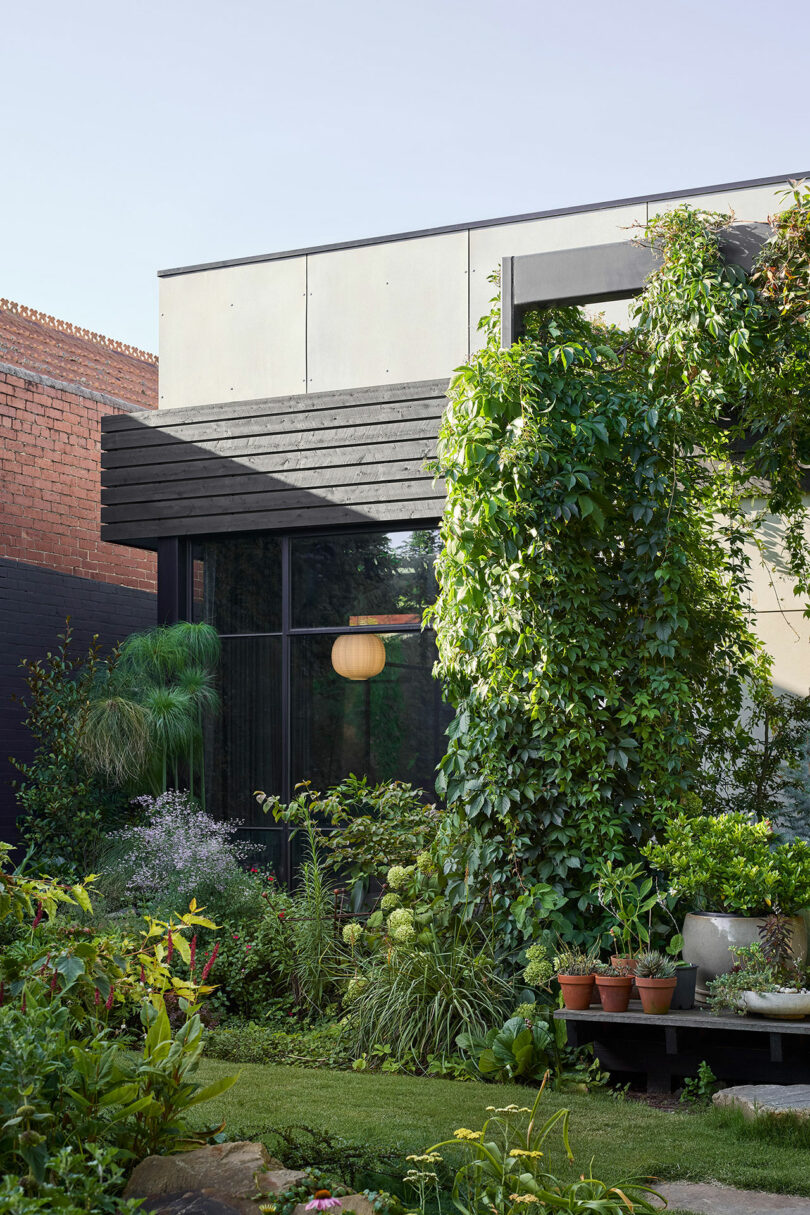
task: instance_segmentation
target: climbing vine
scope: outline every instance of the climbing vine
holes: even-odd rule
[[[576,903],[584,926],[596,860],[624,858],[691,793],[715,809],[747,794],[731,770],[758,784],[760,810],[778,793],[779,777],[771,750],[766,777],[753,762],[757,741],[745,706],[770,704],[770,661],[755,635],[749,602],[750,557],[765,511],[752,509],[752,476],[769,482],[756,492],[786,519],[789,559],[800,595],[808,593],[801,473],[809,442],[805,306],[810,194],[797,190],[791,211],[775,220],[775,234],[751,277],[723,261],[718,238],[732,218],[681,208],[652,221],[643,238],[663,251],[662,267],[651,277],[629,333],[592,323],[577,309],[550,310],[527,317],[526,336],[507,351],[499,348],[497,311],[486,322],[486,346],[455,374],[440,435],[438,465],[448,490],[437,569],[441,595],[429,616],[437,634],[439,677],[456,713],[437,784],[448,805],[440,848],[458,900],[487,892],[505,909],[520,895]]]

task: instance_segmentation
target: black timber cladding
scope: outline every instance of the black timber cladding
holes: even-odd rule
[[[102,418],[102,540],[150,545],[161,537],[258,530],[282,530],[376,523],[438,520],[444,506],[444,489],[424,464],[434,458],[447,380],[293,396]]]

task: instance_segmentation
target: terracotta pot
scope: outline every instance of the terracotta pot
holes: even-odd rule
[[[557,976],[562,992],[565,1007],[571,1010],[586,1010],[589,1006],[594,984],[594,975],[561,975]]]
[[[663,1015],[669,1012],[677,982],[677,977],[667,978],[648,978],[636,976],[636,984],[644,1013],[655,1015]]]
[[[634,955],[611,955],[611,962],[612,965],[623,970],[632,975],[635,975],[637,959]],[[635,982],[633,982],[630,998],[633,999],[638,998],[638,993]]]
[[[596,975],[596,982],[603,1010],[609,1012],[627,1012],[632,986],[632,979],[631,974],[617,976]]]
[[[621,968],[631,974],[635,974],[637,963],[637,958],[632,955],[611,955],[611,964],[615,967]]]
[[[730,951],[730,946],[747,946],[759,941],[759,930],[765,918],[717,913],[701,912],[687,914],[684,922],[682,955],[685,961],[697,964],[696,1003],[704,1006],[708,995],[706,983],[733,969],[733,957]],[[792,951],[798,962],[804,963],[807,956],[807,929],[801,917],[791,917]]]

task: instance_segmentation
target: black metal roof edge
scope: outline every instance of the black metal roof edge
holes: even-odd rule
[[[802,173],[785,174],[726,183],[722,183],[684,190],[669,191],[502,217],[415,230],[368,238],[351,240],[245,257],[215,261],[165,269],[157,272],[158,277],[170,277],[210,270],[226,268],[342,250],[476,229],[530,221],[680,198],[686,198],[728,190],[752,188],[810,178],[810,171]]]

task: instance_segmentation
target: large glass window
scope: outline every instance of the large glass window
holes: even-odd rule
[[[436,656],[432,632],[421,630],[422,612],[436,596],[434,565],[439,540],[435,528],[298,536],[257,535],[211,539],[195,549],[194,600],[204,588],[199,613],[219,630],[223,648],[221,674],[222,710],[207,747],[211,809],[225,817],[238,818],[280,872],[289,873],[289,845],[285,832],[260,812],[252,793],[260,788],[289,800],[297,783],[305,779],[321,790],[354,773],[376,781],[405,779],[434,796],[435,769],[444,749],[444,734],[450,715],[431,672]],[[362,677],[370,653],[374,675]]]

